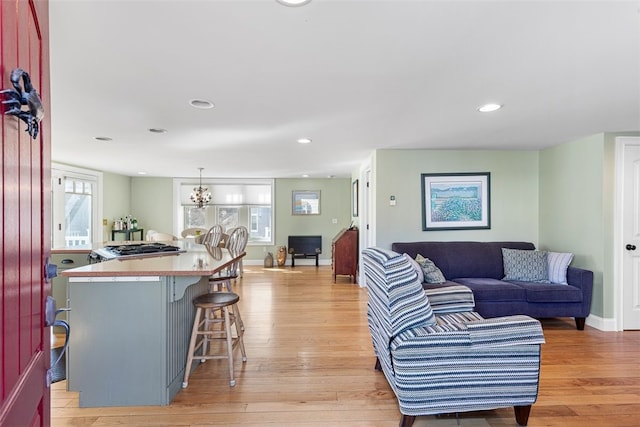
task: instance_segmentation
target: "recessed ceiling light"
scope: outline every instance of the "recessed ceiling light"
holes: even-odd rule
[[[199,109],[210,109],[214,107],[214,104],[209,101],[201,99],[193,99],[189,101],[189,104],[193,107]]]
[[[312,0],[275,0],[279,3],[283,5],[293,7],[302,6],[308,4]]]
[[[140,171],[139,170],[138,175],[146,175],[147,173],[148,172]]]
[[[502,105],[494,103],[489,103],[481,106],[476,109],[480,112],[492,112],[502,108]]]
[[[298,143],[303,144],[307,144],[312,142],[312,139],[308,138],[301,138],[297,140]]]
[[[150,127],[149,132],[154,133],[158,133],[163,134],[161,133],[165,133],[169,132],[165,129],[161,128],[151,128]]]
[[[100,141],[106,142],[111,141],[112,141],[112,139],[111,137],[101,136],[97,136],[92,138],[95,140]]]
[[[302,176],[303,178],[307,178],[310,176],[307,174],[303,174]]]

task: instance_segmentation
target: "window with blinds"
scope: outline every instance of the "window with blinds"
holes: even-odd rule
[[[238,226],[245,226],[249,231],[249,244],[273,244],[273,180],[209,180],[201,182],[211,193],[211,201],[205,206],[201,208],[196,207],[189,197],[199,184],[180,182],[179,187],[180,213],[182,217],[181,224],[183,229],[195,227],[209,228],[216,224],[221,224],[226,232]]]

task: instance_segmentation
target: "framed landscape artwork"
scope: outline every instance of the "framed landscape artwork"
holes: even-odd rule
[[[490,229],[490,172],[483,173],[421,174],[422,196],[422,218],[424,231],[443,230]]]
[[[298,191],[294,190],[292,193],[292,215],[320,215],[320,191]]]

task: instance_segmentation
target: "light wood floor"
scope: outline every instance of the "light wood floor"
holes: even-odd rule
[[[199,366],[192,376],[187,389],[181,390],[170,405],[163,407],[78,408],[78,394],[66,391],[66,381],[52,385],[52,426],[167,426],[214,425],[235,426],[378,427],[397,426],[400,416],[395,399],[382,373],[374,370],[374,358],[366,321],[366,290],[349,283],[348,277],[339,277],[337,284],[333,284],[330,267],[298,266],[294,268],[268,269],[247,265],[244,278],[237,283],[236,290],[241,296],[240,306],[246,329],[244,340],[249,360],[244,366],[236,356],[236,387],[229,388],[226,360],[211,360]],[[620,333],[602,332],[587,326],[584,331],[577,331],[572,319],[543,320],[546,340],[543,351],[539,397],[531,412],[528,426],[640,426],[640,330]],[[516,426],[512,408],[460,415],[460,426]],[[417,418],[414,426],[456,426],[455,416],[426,416]]]

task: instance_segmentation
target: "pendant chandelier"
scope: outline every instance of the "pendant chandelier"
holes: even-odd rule
[[[211,199],[211,193],[209,192],[207,187],[202,187],[202,170],[205,169],[201,167],[197,169],[199,169],[200,173],[200,181],[198,187],[194,187],[193,191],[190,196],[191,200],[195,203],[196,208],[202,208],[206,204],[208,204]]]

